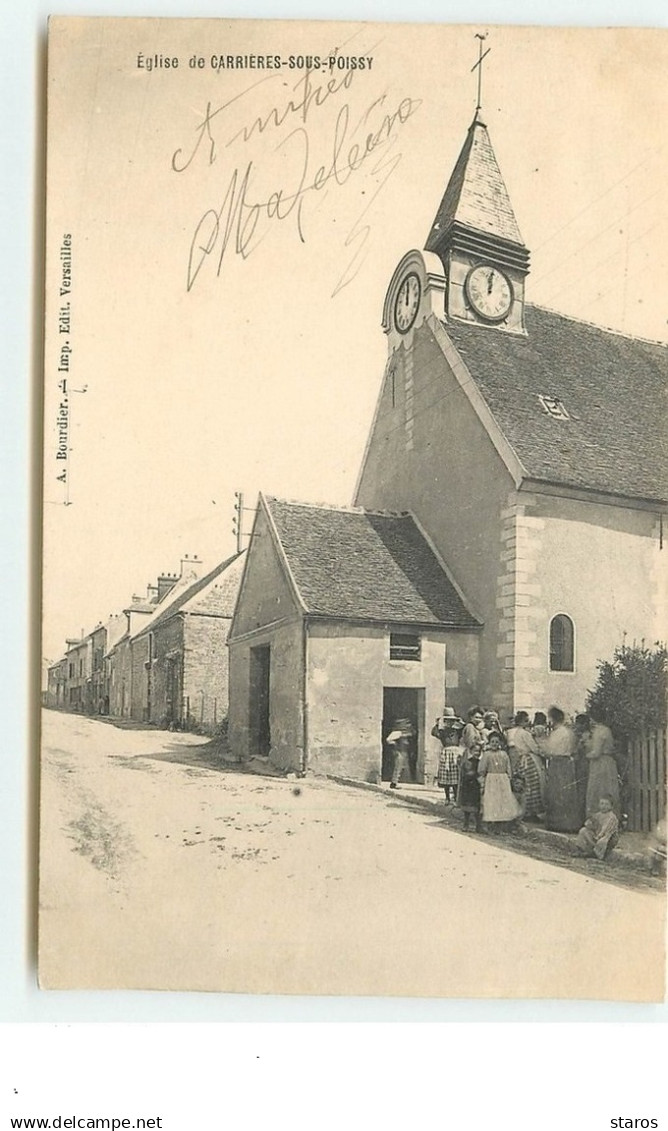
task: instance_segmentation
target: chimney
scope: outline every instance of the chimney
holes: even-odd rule
[[[181,566],[180,577],[188,576],[197,579],[202,576],[202,562],[197,555],[190,556],[186,554],[181,560]]]
[[[173,588],[178,579],[175,574],[164,573],[158,576],[157,581],[157,600],[159,604]]]
[[[147,591],[146,598],[149,603],[156,603],[159,599],[159,593],[158,586],[150,583],[147,586]]]

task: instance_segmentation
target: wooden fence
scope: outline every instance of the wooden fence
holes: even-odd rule
[[[634,736],[627,741],[627,794],[628,830],[636,832],[652,830],[660,818],[666,815],[666,729],[660,729]]]
[[[221,715],[218,698],[210,696],[205,696],[203,692],[192,696],[186,695],[182,696],[180,723],[186,730],[196,726],[217,726],[221,719]]]

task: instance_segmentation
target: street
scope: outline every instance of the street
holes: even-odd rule
[[[665,899],[661,891],[627,889],[585,874],[506,850],[499,838],[465,836],[393,796],[308,777],[300,781],[241,772],[217,760],[207,739],[165,731],[125,729],[82,716],[44,711],[42,745],[40,903],[40,981],[45,988],[131,988],[450,997],[577,997],[595,999],[656,1000],[662,998]]]

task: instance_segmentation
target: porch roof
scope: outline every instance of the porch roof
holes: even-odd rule
[[[479,624],[410,514],[381,513],[290,502],[269,497],[265,501],[288,568],[306,614],[330,618],[465,629],[478,629]]]

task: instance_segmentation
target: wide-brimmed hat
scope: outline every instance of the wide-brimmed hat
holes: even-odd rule
[[[406,718],[395,719],[393,726],[393,731],[398,730],[405,734],[410,735],[414,734],[414,728],[410,719]]]
[[[446,706],[443,710],[442,718],[445,722],[447,727],[454,729],[465,726],[464,722],[460,717],[455,714],[454,708],[450,706]]]

